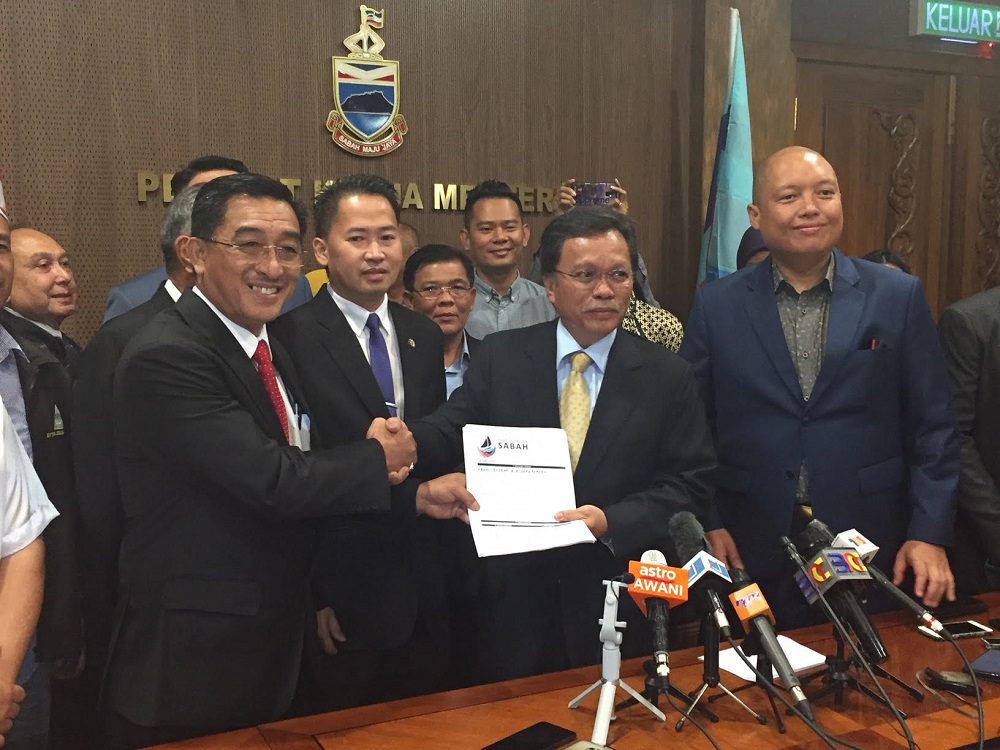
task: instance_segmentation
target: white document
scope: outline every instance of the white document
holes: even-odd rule
[[[794,672],[798,673],[825,664],[825,656],[783,635],[778,635],[778,641],[786,655]],[[756,678],[754,674],[735,651],[732,647],[720,651],[719,658],[719,668],[752,683]],[[749,656],[750,661],[756,665],[756,656]],[[773,679],[777,680],[777,673],[772,669]],[[699,660],[705,660],[702,655]]]
[[[463,427],[464,452],[467,488],[480,504],[480,511],[470,513],[471,528],[479,556],[484,557],[548,549],[595,541],[594,536],[582,520],[559,523],[553,519],[556,512],[576,507],[571,465],[565,432],[558,428],[520,428],[471,425]]]

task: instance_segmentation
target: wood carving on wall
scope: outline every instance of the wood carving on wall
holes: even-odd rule
[[[1000,264],[1000,119],[989,117],[983,119],[980,133],[982,152],[982,169],[979,183],[978,210],[980,227],[977,234],[976,247],[978,269],[983,289],[991,288],[1000,282],[997,277]]]
[[[919,134],[915,116],[907,113],[898,114],[886,111],[875,111],[881,126],[891,140],[895,161],[891,175],[887,198],[890,210],[886,224],[887,236],[886,246],[908,261],[913,251],[913,240],[909,227],[914,218],[916,206],[916,170],[914,150]]]

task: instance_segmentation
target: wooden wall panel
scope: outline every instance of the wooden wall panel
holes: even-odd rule
[[[798,66],[798,126],[795,142],[823,153],[837,171],[843,194],[845,222],[840,248],[847,254],[860,256],[887,245],[904,257],[924,283],[932,309],[939,310],[943,296],[941,270],[948,217],[945,155],[947,151],[948,77],[938,74],[887,69],[873,70],[858,67],[801,61]]]
[[[948,291],[950,299],[957,299],[997,285],[1000,281],[1000,78],[965,77],[958,80],[955,132],[955,174],[953,180],[951,246],[954,250],[950,258]]]
[[[457,242],[459,213],[431,211],[433,182],[473,183],[495,175],[517,184],[554,186],[565,176],[599,180],[618,176],[627,187],[656,292],[665,304],[685,316],[692,292],[702,209],[692,186],[702,184],[702,101],[692,99],[692,80],[701,78],[699,0],[661,2],[588,0],[385,1],[384,56],[401,63],[401,107],[411,131],[399,151],[374,160],[350,155],[334,146],[324,123],[332,104],[331,56],[346,54],[341,40],[359,28],[358,0],[216,0],[212,2],[135,0],[4,0],[0,32],[0,57],[6,85],[0,88],[0,165],[15,219],[51,233],[70,250],[81,286],[82,303],[66,330],[85,341],[100,322],[107,288],[160,262],[156,237],[164,209],[161,200],[136,201],[136,171],[171,172],[195,155],[215,152],[240,157],[254,169],[278,177],[303,178],[298,197],[311,201],[313,180],[366,169],[420,187],[426,210],[404,212],[424,240]],[[530,221],[537,238],[546,218],[534,213]]]

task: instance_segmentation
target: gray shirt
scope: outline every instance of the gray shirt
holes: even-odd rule
[[[476,274],[474,278],[474,286],[477,292],[473,307],[464,329],[473,337],[481,339],[487,335],[496,331],[520,328],[552,320],[557,317],[556,311],[548,300],[545,288],[518,275],[511,287],[502,297]]]
[[[808,402],[819,374],[826,344],[829,314],[835,271],[835,262],[831,254],[825,277],[812,288],[799,293],[784,279],[776,264],[772,263],[772,276],[774,292],[785,339],[797,376],[803,399]],[[795,499],[802,504],[808,504],[808,473],[804,462],[800,469]]]

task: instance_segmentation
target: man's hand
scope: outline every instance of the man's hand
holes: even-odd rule
[[[19,713],[21,704],[25,697],[25,692],[22,687],[13,683],[0,682],[0,748],[4,743],[4,735],[13,727],[13,720]]]
[[[712,548],[712,555],[725,564],[729,568],[744,568],[743,564],[736,545],[730,533],[724,528],[719,528],[705,533],[705,536]],[[688,561],[682,561],[683,564]]]
[[[458,518],[467,524],[469,523],[468,510],[479,510],[479,505],[472,494],[465,487],[465,473],[451,473],[423,483],[418,488],[416,495],[416,508],[418,513],[437,519]]]
[[[608,523],[606,515],[602,509],[593,505],[586,505],[575,508],[557,512],[554,517],[556,521],[563,522],[575,520],[583,520],[595,538],[599,539],[608,535]]]
[[[896,556],[893,572],[893,584],[901,585],[907,568],[912,568],[914,575],[914,593],[929,608],[935,607],[940,603],[943,595],[949,602],[956,599],[954,579],[950,569],[944,547],[916,540],[909,540],[903,544]]]
[[[616,198],[611,201],[608,205],[617,210],[624,215],[628,215],[629,206],[627,192],[622,186],[618,178],[616,176],[614,185],[609,186],[611,191],[616,194]]]
[[[344,643],[347,639],[332,608],[327,607],[316,612],[317,632],[323,652],[331,656],[337,654],[337,643]]]
[[[375,438],[381,445],[386,457],[386,465],[390,483],[398,484],[405,479],[417,458],[416,445],[412,434],[403,422],[395,417],[391,417],[387,420],[380,417],[373,420],[366,434],[367,439]]]
[[[575,179],[569,179],[561,183],[557,192],[557,213],[564,213],[568,211],[576,205],[575,196]]]

